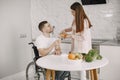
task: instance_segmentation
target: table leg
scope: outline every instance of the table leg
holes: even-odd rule
[[[90,76],[91,80],[94,80],[94,77],[93,70],[90,70]]]
[[[96,69],[94,69],[90,70],[90,72],[91,80],[98,80],[98,76],[97,71]]]
[[[98,78],[97,69],[93,69],[94,79],[97,80],[98,80]]]
[[[52,80],[55,80],[55,72],[56,71],[52,70]]]
[[[46,72],[46,80],[50,80],[51,74],[51,70],[47,69]]]
[[[52,77],[52,80],[55,80],[55,72],[56,71],[52,70],[47,69],[46,72],[46,80],[51,80]]]

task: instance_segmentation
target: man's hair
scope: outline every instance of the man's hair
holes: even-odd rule
[[[47,21],[43,21],[39,23],[38,27],[41,32],[43,28],[46,23],[49,23]]]

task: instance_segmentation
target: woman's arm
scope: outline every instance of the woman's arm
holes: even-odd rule
[[[65,32],[71,32],[72,31],[72,27],[64,29]]]
[[[70,28],[67,28],[61,31],[60,33],[64,33],[63,34],[67,32],[71,32],[72,31],[72,27],[68,27]]]

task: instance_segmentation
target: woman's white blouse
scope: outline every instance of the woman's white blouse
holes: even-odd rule
[[[80,33],[76,33],[76,27],[74,24],[72,27],[72,33],[74,36],[72,40],[72,51],[77,52],[84,53],[88,53],[88,51],[92,48],[91,39],[91,32],[89,26],[88,21],[86,18],[84,21],[84,30]]]

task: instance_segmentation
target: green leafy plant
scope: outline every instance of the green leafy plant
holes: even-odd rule
[[[91,49],[88,53],[87,55],[86,53],[85,60],[87,62],[91,62],[95,60],[101,60],[102,58],[103,57],[99,54],[98,50],[94,49]]]
[[[102,58],[101,54],[100,56],[99,54],[96,59],[99,60],[103,59]]]

